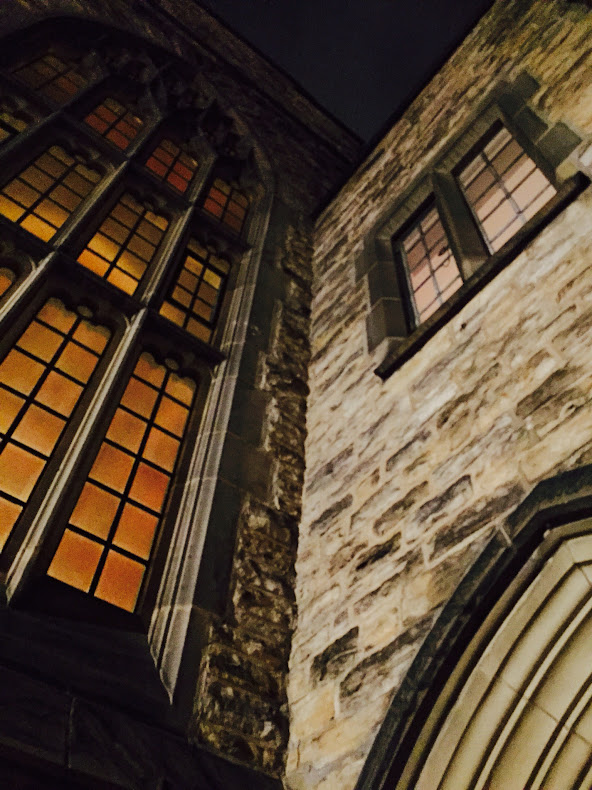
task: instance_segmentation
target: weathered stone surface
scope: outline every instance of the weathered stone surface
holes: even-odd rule
[[[351,661],[355,656],[357,645],[357,640],[359,629],[355,627],[329,645],[323,652],[315,657],[312,663],[312,676],[314,680],[318,682],[322,681],[326,678],[332,678],[338,676],[341,672]]]
[[[374,687],[385,679],[388,680],[394,666],[404,660],[404,653],[405,649],[417,644],[425,636],[433,621],[432,615],[426,617],[401,634],[388,645],[382,649],[364,659],[348,673],[340,685],[340,693],[342,698],[350,697],[358,692],[366,684],[370,687]]]
[[[290,745],[286,785],[293,790],[326,787],[353,790],[363,741],[349,741],[351,722],[374,699],[396,690],[423,637],[412,630],[421,622],[424,634],[499,524],[543,477],[591,461],[592,328],[592,191],[588,189],[558,215],[500,272],[390,378],[381,383],[373,373],[382,352],[367,353],[365,322],[369,304],[356,263],[370,232],[383,224],[402,194],[469,121],[492,85],[527,73],[540,87],[528,97],[530,111],[540,115],[549,128],[562,121],[586,138],[592,134],[592,16],[561,0],[498,0],[482,23],[413,102],[318,220],[315,243],[306,457],[309,476],[304,497],[298,564],[297,600],[302,609],[292,644],[290,700],[315,699],[310,680],[312,662],[340,635],[358,627],[358,663],[317,686],[334,689],[340,703],[326,726],[326,739],[307,739],[300,707],[291,711],[295,736]],[[342,724],[349,738],[337,756],[330,735],[338,739]],[[588,141],[576,152],[586,169],[592,161]],[[316,600],[325,601],[325,610],[313,607]],[[333,761],[319,750],[330,750]]]

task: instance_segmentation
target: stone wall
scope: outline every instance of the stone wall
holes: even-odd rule
[[[354,266],[358,246],[401,193],[466,122],[480,99],[500,78],[511,80],[525,70],[541,84],[532,104],[548,121],[565,121],[584,139],[592,134],[592,18],[583,4],[549,0],[499,0],[430,84],[421,93],[319,219],[316,237],[306,475],[297,567],[298,622],[290,661],[290,743],[286,782],[289,789],[352,789],[391,699],[435,618],[494,531],[540,479],[592,461],[592,189],[588,189],[543,230],[536,239],[399,370],[383,383],[373,372],[380,358],[367,352],[365,325],[369,299],[363,281],[356,282]],[[583,144],[576,155],[583,170],[592,158]]]
[[[259,465],[268,471],[257,493],[243,493],[230,590],[225,616],[212,622],[201,664],[200,679],[191,731],[193,740],[211,750],[276,776],[283,772],[289,730],[287,712],[287,672],[295,610],[295,565],[304,468],[305,413],[308,390],[306,380],[310,356],[309,329],[312,269],[311,227],[305,222],[289,224],[284,237],[269,248],[269,259],[263,259],[268,269],[276,270],[275,289],[279,279],[283,283],[281,302],[270,288],[275,310],[269,345],[258,361],[257,401],[265,399],[264,419],[259,427],[246,400],[245,419],[238,422],[255,433],[248,443],[258,454]],[[262,290],[269,287],[263,276]],[[246,488],[244,481],[237,481],[241,489]]]

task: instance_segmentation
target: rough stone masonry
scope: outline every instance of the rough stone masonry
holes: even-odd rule
[[[321,216],[316,228],[304,501],[297,566],[298,622],[292,645],[289,680],[290,738],[286,785],[293,790],[352,789],[392,697],[439,611],[494,531],[541,479],[592,461],[592,189],[588,188],[397,372],[383,382],[373,373],[380,356],[368,353],[365,332],[368,298],[363,281],[355,281],[354,262],[359,244],[386,210],[467,122],[476,105],[497,82],[527,72],[540,84],[531,106],[550,122],[564,121],[586,142],[592,133],[592,18],[584,4],[552,0],[499,0],[452,57],[414,101]],[[585,142],[573,155],[578,167],[590,175],[591,151]]]

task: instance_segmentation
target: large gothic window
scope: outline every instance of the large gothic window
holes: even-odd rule
[[[221,329],[223,300],[243,252],[252,197],[241,183],[241,160],[237,157],[229,171],[228,143],[224,144],[224,171],[212,136],[200,128],[200,115],[180,88],[184,67],[146,49],[136,52],[102,32],[84,57],[39,34],[8,50],[0,76],[0,248],[7,239],[36,262],[28,272],[0,256],[0,573],[7,574],[34,524],[42,523],[42,541],[32,558],[34,583],[73,599],[75,609],[87,607],[91,619],[98,606],[127,613],[148,612],[182,487],[177,479],[195,452],[204,392]],[[169,95],[162,73],[174,86]]]

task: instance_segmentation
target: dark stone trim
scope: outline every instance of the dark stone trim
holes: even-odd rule
[[[447,680],[486,617],[544,538],[549,529],[590,516],[592,512],[592,465],[588,465],[540,482],[504,523],[506,537],[497,531],[479,557],[464,577],[423,643],[392,702],[359,777],[355,790],[383,790],[395,788],[405,769],[408,758]]]
[[[488,283],[502,270],[512,262],[544,228],[568,206],[591,183],[583,173],[578,173],[562,185],[552,200],[534,217],[497,253],[491,256],[461,288],[426,321],[419,326],[409,337],[387,351],[386,356],[374,371],[383,381],[388,378],[416,353],[450,320]]]

